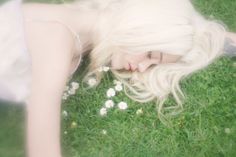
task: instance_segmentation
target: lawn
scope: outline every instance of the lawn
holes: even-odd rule
[[[115,107],[109,110],[106,116],[99,116],[99,110],[107,99],[106,94],[107,89],[114,86],[112,76],[109,71],[102,80],[101,84],[95,89],[86,90],[80,87],[76,94],[63,101],[61,119],[61,126],[62,144],[64,157],[232,157],[236,156],[236,66],[235,59],[231,59],[226,57],[221,57],[205,69],[195,73],[181,82],[181,87],[187,98],[184,104],[184,111],[172,119],[173,126],[169,128],[162,124],[157,117],[156,108],[154,103],[150,103],[140,104],[129,99],[122,91],[114,99],[115,102],[125,101],[128,105],[128,109],[122,111]],[[0,106],[0,157],[25,157],[24,146],[25,115],[24,117],[25,108],[20,106],[8,105],[2,102]],[[215,18],[225,23],[230,31],[236,31],[236,0],[193,0],[195,7],[203,14],[208,17]],[[73,77],[71,81],[81,82],[84,67],[87,65],[88,59],[85,59],[83,64]],[[170,104],[173,103],[173,99],[171,96],[166,103]],[[136,113],[137,109],[142,109],[143,113],[138,115]],[[63,111],[67,111],[68,115],[64,116]]]

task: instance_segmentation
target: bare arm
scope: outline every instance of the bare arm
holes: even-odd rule
[[[236,33],[227,32],[226,34],[226,38],[224,47],[225,55],[230,56],[228,57],[232,57],[236,56]]]
[[[27,103],[26,117],[27,131],[26,137],[27,157],[61,157],[60,134],[60,120],[61,98],[65,86],[69,75],[69,69],[72,56],[70,52],[71,48],[71,44],[64,44],[64,40],[68,41],[72,41],[71,36],[63,26],[55,24],[49,24],[47,28],[43,25],[38,23],[28,23],[26,27],[27,32],[28,42],[29,48],[31,52],[32,62],[32,79],[31,94],[29,99]],[[32,36],[34,37],[32,41]]]

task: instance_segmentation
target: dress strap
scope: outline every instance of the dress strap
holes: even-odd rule
[[[76,32],[76,31],[73,30],[72,27],[66,24],[60,20],[54,19],[56,20],[52,20],[38,19],[26,18],[25,21],[36,22],[54,22],[59,23],[65,26],[72,34],[75,38],[76,40],[75,45],[79,52],[80,51],[82,53],[82,43],[79,36]],[[74,68],[70,75],[70,78],[72,78],[73,73],[76,71],[82,59],[82,55],[83,54],[79,54],[79,61],[78,61],[76,66],[75,69]]]

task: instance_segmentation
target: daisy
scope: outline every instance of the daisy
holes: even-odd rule
[[[107,91],[107,97],[111,97],[115,96],[116,93],[114,89],[113,88],[109,88]]]
[[[231,132],[230,128],[225,128],[225,133],[228,134]]]
[[[73,89],[78,89],[79,87],[79,83],[75,82],[72,82],[71,84]]]
[[[63,100],[67,100],[67,99],[69,95],[66,93],[64,93],[62,97]]]
[[[73,95],[76,93],[76,90],[72,88],[72,90],[71,88],[68,92],[68,94]]]
[[[107,113],[107,109],[104,107],[100,109],[100,114],[101,116],[105,116]]]
[[[68,116],[68,112],[64,110],[63,113],[62,113],[64,117],[67,117]]]
[[[127,107],[127,103],[122,101],[123,102],[118,103],[118,108],[122,110],[126,110],[128,106]]]
[[[120,84],[121,85],[123,83],[117,80],[114,80],[113,83],[117,85]]]
[[[107,133],[107,131],[103,129],[102,132],[103,135],[106,135]]]
[[[88,80],[88,84],[91,86],[94,86],[97,82],[95,78],[91,78]]]
[[[121,84],[117,84],[115,87],[115,90],[118,91],[122,91],[123,89],[122,85]]]
[[[139,108],[136,112],[137,116],[138,115],[144,114],[143,113],[142,107],[140,110]]]
[[[69,90],[69,86],[65,86],[65,87],[64,91],[68,91]]]
[[[73,121],[71,124],[71,128],[73,128],[77,127],[77,123]]]
[[[110,70],[110,68],[106,66],[104,66],[103,69],[104,72],[106,72]]]
[[[107,100],[105,103],[105,107],[107,108],[111,108],[114,107],[114,102],[111,100]]]
[[[67,100],[67,97],[65,96],[62,97],[63,100]]]

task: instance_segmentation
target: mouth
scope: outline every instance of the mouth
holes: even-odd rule
[[[130,63],[127,65],[129,65],[129,69],[127,70],[132,71],[132,69]]]

